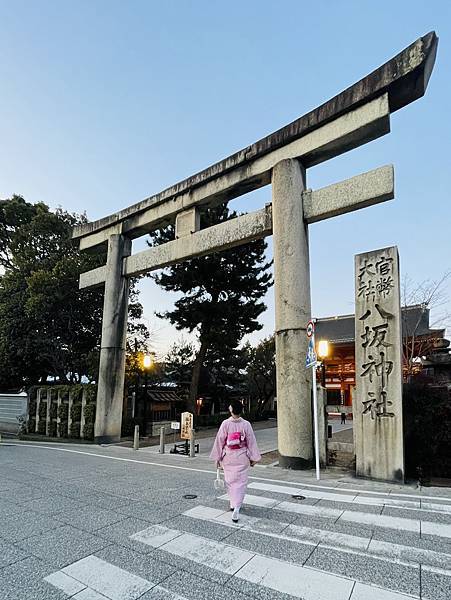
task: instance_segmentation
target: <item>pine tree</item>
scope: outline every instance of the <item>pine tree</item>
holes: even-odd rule
[[[262,300],[272,282],[270,270],[271,263],[267,261],[265,256],[266,244],[264,240],[257,240],[247,244],[203,257],[191,259],[175,265],[153,276],[158,285],[167,291],[183,293],[182,297],[175,302],[174,309],[157,316],[167,319],[180,330],[186,329],[190,332],[196,332],[199,345],[193,364],[189,397],[189,408],[193,411],[198,391],[200,373],[209,355],[215,349],[225,352],[236,349],[245,335],[261,329],[258,318],[267,309]],[[201,229],[229,220],[237,216],[236,212],[230,212],[226,204],[217,207],[204,209],[201,214]],[[174,228],[171,226],[151,234],[150,245],[158,245],[174,239]]]

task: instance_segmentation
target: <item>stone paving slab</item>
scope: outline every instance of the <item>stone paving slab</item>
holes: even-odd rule
[[[379,560],[368,556],[345,554],[334,550],[318,547],[311,555],[306,562],[307,566],[343,575],[363,581],[411,595],[420,595],[420,567],[406,566]]]
[[[158,584],[164,581],[171,575],[176,572],[175,568],[161,561],[154,559],[149,553],[143,554],[135,551],[128,547],[123,546],[119,546],[112,544],[104,549],[95,552],[95,556],[121,568],[125,569],[153,582],[153,583]]]
[[[176,518],[170,519],[164,522],[164,525],[172,529],[180,529],[183,531],[215,540],[223,540],[229,536],[231,532],[225,528],[218,524],[212,523],[208,521],[198,520],[181,515]]]
[[[129,500],[126,504],[116,509],[118,513],[127,516],[131,516],[135,518],[150,522],[159,522],[160,520],[164,520],[166,514],[165,509],[168,505],[168,503],[165,504],[159,501],[154,504],[151,502],[142,502],[138,500]],[[161,513],[163,514],[161,519]],[[169,514],[166,518],[169,518]]]
[[[388,516],[400,517],[409,519],[426,520],[432,522],[450,525],[451,523],[451,514],[432,511],[405,510],[386,506],[383,509],[382,514]]]
[[[280,592],[276,592],[272,589],[266,588],[251,582],[239,579],[234,577],[227,582],[225,587],[234,592],[228,591],[228,597],[233,598],[236,593],[242,593],[246,596],[258,600],[293,600],[293,596]]]
[[[273,538],[269,539],[256,533],[238,530],[232,531],[224,541],[229,544],[253,552],[285,561],[295,563],[304,564],[315,550],[316,545],[297,543],[282,539]]]
[[[354,504],[346,502],[333,502],[329,500],[319,500],[316,504],[316,506],[321,507],[333,508],[345,511],[350,511],[361,512],[363,507],[359,504]],[[365,512],[369,513],[370,512],[376,514],[382,514],[383,508],[382,506],[365,506]]]
[[[241,600],[294,600],[281,590],[293,589],[289,580],[294,568],[304,568],[302,577],[313,582],[318,572],[321,580],[336,581],[345,589],[348,581],[355,581],[351,600],[405,600],[421,593],[425,600],[451,599],[451,539],[440,536],[440,527],[450,525],[446,505],[451,503],[451,495],[437,489],[425,495],[422,489],[358,481],[331,473],[318,483],[311,474],[281,471],[271,467],[253,470],[251,482],[267,482],[268,488],[248,490],[258,500],[258,506],[244,506],[243,518],[254,518],[252,530],[227,526],[227,501],[218,499],[213,487],[215,472],[210,461],[200,458],[149,456],[122,448],[82,447],[60,452],[57,444],[49,450],[26,446],[0,446],[0,473],[7,471],[8,477],[0,499],[0,579],[6,582],[0,593],[1,600],[39,600],[68,597],[43,578],[86,558],[95,557],[108,564],[150,582],[140,600],[228,600],[232,597]],[[192,551],[197,552],[195,538],[204,549],[206,543],[212,542],[226,545],[231,556],[243,552],[259,558],[234,574],[223,571],[208,559],[208,565],[195,560]],[[165,548],[155,548],[130,537],[155,523],[177,532],[178,538]],[[391,555],[389,548],[374,548],[382,554],[378,558],[368,549],[353,553],[339,544],[347,544],[347,536],[396,544],[399,549]],[[279,502],[297,502],[290,497],[290,490],[306,489],[312,492],[300,505],[317,509],[317,515],[292,513],[276,509]],[[280,540],[277,536],[285,530],[290,538],[289,524],[307,529],[317,528],[327,540],[319,546],[311,545],[293,530],[294,539]],[[411,507],[438,503],[446,509],[421,511],[375,505],[382,498],[405,499]],[[202,506],[225,518],[215,523],[188,514]],[[420,521],[429,523],[429,530],[438,535],[424,535],[404,528]],[[101,592],[86,588],[72,596],[76,600],[91,600]],[[354,498],[359,494],[367,496],[370,501],[353,507],[341,498]],[[374,519],[380,512],[389,519],[380,526]],[[270,485],[287,487],[285,495],[271,489]],[[102,587],[103,600],[114,592]],[[195,500],[182,499],[185,493],[196,494]],[[348,520],[336,520],[345,510]],[[353,521],[354,512],[361,523]],[[328,509],[335,517],[325,515]]]
[[[0,501],[0,522],[2,522],[5,517],[18,513],[22,512],[23,508],[19,505],[4,499]]]
[[[67,565],[109,545],[109,541],[67,525],[54,530],[50,530],[21,541],[17,543],[18,547],[32,555],[45,561],[50,562],[60,568]]]
[[[52,518],[35,511],[27,510],[28,511],[18,512],[5,516],[2,520],[2,525],[0,531],[0,537],[8,541],[16,541],[23,540],[32,536],[43,534],[48,531],[54,530],[62,526],[62,523],[57,522]]]
[[[112,511],[96,507],[84,505],[84,507],[75,509],[71,508],[54,516],[55,520],[71,525],[79,529],[92,532],[123,520],[127,517],[126,516]]]
[[[0,541],[0,569],[8,566],[18,562],[23,559],[29,557],[29,554],[15,545],[4,541]]]
[[[129,498],[125,496],[114,496],[109,494],[97,492],[93,490],[87,493],[80,489],[78,492],[73,491],[70,496],[77,500],[81,500],[84,504],[118,512],[123,506],[127,506],[130,502]]]
[[[67,511],[79,509],[85,505],[82,502],[74,500],[65,496],[56,493],[49,496],[45,496],[38,499],[28,500],[22,504],[22,510],[33,510],[40,513],[48,515],[54,515],[60,513],[66,513]]]
[[[34,557],[30,557],[1,570],[0,569],[1,585],[1,596],[2,600],[50,600],[66,600],[67,595],[52,588],[44,581],[44,577],[50,574],[54,569],[53,565],[40,560]]]
[[[164,581],[164,587],[173,592],[181,595],[188,600],[232,600],[249,600],[249,596],[244,594],[239,591],[231,593],[231,590],[226,588],[222,585],[218,585],[186,571],[179,571]],[[166,600],[166,598],[154,595],[150,592],[142,597],[140,600]]]
[[[130,536],[144,529],[149,526],[148,522],[130,517],[126,518],[126,519],[103,528],[96,531],[96,535],[108,542],[131,549],[142,554],[149,554],[153,549],[145,545],[141,544],[130,538]]]
[[[37,499],[43,497],[44,493],[40,488],[21,484],[10,487],[10,489],[0,489],[0,499],[7,499],[14,495],[18,504],[22,504],[30,500]]]
[[[152,553],[152,557],[161,561],[169,564],[174,567],[177,571],[185,571],[198,578],[210,581],[216,584],[224,584],[231,578],[230,574],[223,573],[203,565],[185,559],[185,558],[174,555],[159,549],[155,549]]]
[[[449,600],[451,588],[451,576],[439,573],[430,571],[422,568],[421,571],[421,594],[423,599],[432,600]]]

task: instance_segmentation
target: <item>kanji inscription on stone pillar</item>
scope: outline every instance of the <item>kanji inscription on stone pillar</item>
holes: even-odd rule
[[[356,392],[353,399],[354,431],[357,476],[392,481],[404,481],[404,455],[402,397],[402,350],[399,272],[399,260],[397,246],[355,255],[355,282],[356,304],[355,326],[356,372]]]

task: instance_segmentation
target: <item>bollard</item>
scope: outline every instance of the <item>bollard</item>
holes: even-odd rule
[[[327,427],[327,431],[328,435],[327,436],[328,438],[332,438],[332,425],[328,425]]]
[[[194,429],[191,429],[190,434],[190,456],[191,458],[195,457],[195,440],[194,433],[195,433]]]
[[[135,425],[134,436],[133,450],[139,450],[139,425]]]
[[[160,454],[164,454],[165,452],[165,427],[161,427],[160,430],[160,451],[159,449]]]

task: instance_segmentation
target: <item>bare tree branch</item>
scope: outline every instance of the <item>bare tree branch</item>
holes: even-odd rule
[[[436,314],[434,321],[430,323],[430,311],[438,308],[447,304],[449,300],[449,293],[447,287],[448,282],[451,281],[451,270],[447,270],[437,281],[428,279],[416,284],[408,275],[404,276],[401,286],[402,319],[403,323],[403,346],[402,350],[404,367],[404,375],[407,380],[421,367],[420,359],[428,354],[436,347],[438,338],[442,337],[441,333],[448,325],[451,320],[449,313]],[[428,313],[428,329],[436,330],[436,334],[420,334],[419,328],[426,312]],[[418,317],[413,325],[409,327],[408,312],[414,305],[419,310]]]

